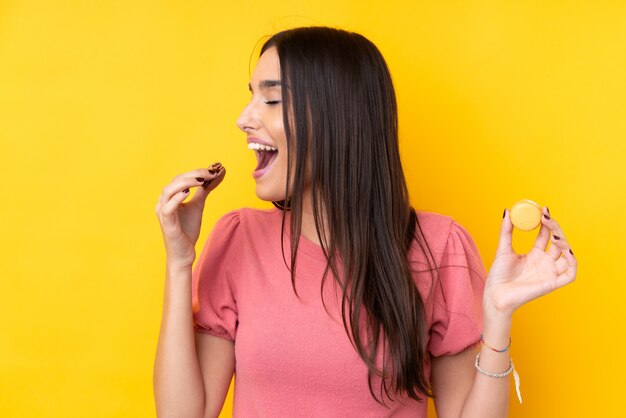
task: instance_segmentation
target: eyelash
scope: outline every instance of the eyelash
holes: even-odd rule
[[[275,105],[281,102],[277,100],[275,101],[266,101],[265,104],[270,105]]]

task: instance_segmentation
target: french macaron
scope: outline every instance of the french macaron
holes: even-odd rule
[[[541,223],[542,211],[542,207],[534,201],[528,199],[524,199],[515,203],[510,210],[510,216],[512,224],[518,229],[524,231],[530,231],[536,229]]]

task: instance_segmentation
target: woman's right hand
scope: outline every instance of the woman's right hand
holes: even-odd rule
[[[155,210],[159,220],[166,248],[166,257],[168,266],[175,266],[179,268],[191,268],[196,256],[195,247],[200,231],[203,211],[208,194],[219,185],[225,176],[226,170],[220,163],[215,163],[207,169],[198,169],[175,176],[171,183],[165,186],[157,204]],[[191,187],[198,187],[194,195],[188,202],[182,203],[189,194]]]

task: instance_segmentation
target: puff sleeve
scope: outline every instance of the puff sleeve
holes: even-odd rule
[[[240,225],[239,211],[229,212],[218,220],[204,245],[203,249],[192,271],[192,303],[194,330],[198,332],[206,333],[233,341],[236,335],[238,317],[233,279],[237,262],[237,250],[239,245]]]
[[[435,287],[433,314],[428,350],[433,356],[450,355],[458,353],[478,342],[482,331],[482,300],[486,275],[485,269],[478,250],[471,236],[463,226],[453,221],[439,268],[439,285]]]

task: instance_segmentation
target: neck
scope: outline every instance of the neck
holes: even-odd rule
[[[302,217],[301,234],[305,236],[309,240],[317,244],[317,245],[321,245],[317,232],[313,212],[313,208],[311,194],[310,192],[306,192],[303,196],[303,206]],[[325,215],[323,215],[323,219],[324,225],[327,225]],[[328,239],[328,236],[325,238]]]

